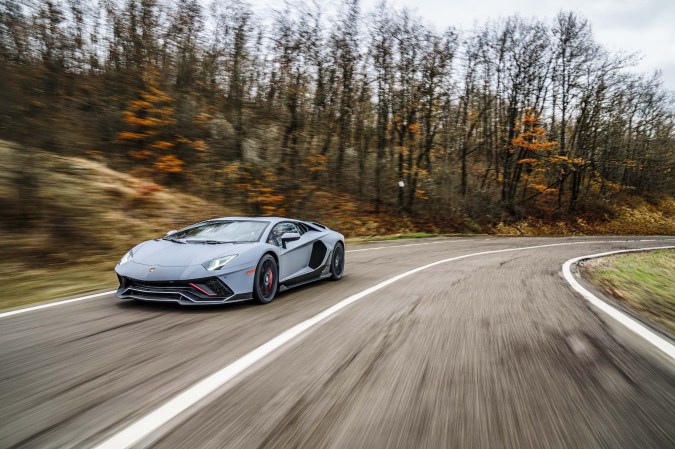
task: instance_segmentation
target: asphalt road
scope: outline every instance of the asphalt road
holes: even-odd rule
[[[346,274],[340,282],[325,282],[282,293],[268,306],[236,305],[213,308],[188,308],[123,301],[102,297],[0,318],[0,447],[94,447],[181,392],[279,334],[344,299],[406,271],[446,258],[502,249],[566,243],[572,244],[479,255],[433,266],[377,290],[306,331],[161,428],[138,445],[165,448],[573,448],[675,448],[675,365],[639,338],[592,308],[561,276],[561,264],[572,257],[612,250],[675,244],[675,239],[615,238],[485,238],[395,241],[348,247]]]

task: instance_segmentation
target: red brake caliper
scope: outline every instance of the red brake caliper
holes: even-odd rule
[[[268,271],[268,280],[267,291],[271,291],[271,290],[273,283],[273,272],[270,268]]]

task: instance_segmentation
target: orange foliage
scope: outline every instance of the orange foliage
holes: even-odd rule
[[[193,120],[193,123],[197,125],[202,125],[212,120],[213,116],[207,113],[201,113],[197,114]]]
[[[167,150],[175,146],[175,143],[164,141],[158,141],[151,144],[150,143],[150,147],[153,148],[161,150]]]
[[[118,141],[131,140],[140,140],[145,138],[146,137],[144,134],[140,133],[126,131],[124,132],[119,132],[117,136],[118,137]]]
[[[149,101],[137,100],[133,100],[129,102],[129,110],[132,111],[137,111],[150,108],[152,107],[152,103],[148,102]]]
[[[426,191],[418,188],[415,192],[415,197],[422,200],[428,200],[429,198]]]
[[[328,156],[317,153],[311,152],[305,159],[305,164],[308,171],[313,172],[323,172],[327,171]]]
[[[158,89],[156,78],[151,75],[146,79],[146,90],[138,93],[141,99],[133,99],[128,102],[127,110],[123,111],[123,121],[130,129],[117,133],[117,142],[122,143],[127,143],[134,147],[134,151],[138,151],[140,146],[145,152],[143,157],[147,158],[147,151],[154,149],[166,150],[175,146],[166,127],[175,124],[173,109],[167,104],[172,100]]]
[[[515,128],[521,131],[511,142],[514,147],[526,150],[538,155],[549,152],[556,147],[557,143],[546,139],[546,135],[545,131],[539,124],[539,116],[535,115],[528,111]]]
[[[534,184],[530,187],[540,192],[545,193],[549,193],[556,192],[556,189],[551,188],[548,186],[541,184]]]
[[[183,172],[185,163],[177,154],[163,155],[155,153],[171,150],[175,153],[180,154],[180,150],[187,147],[200,152],[208,151],[208,146],[203,139],[193,141],[181,136],[176,136],[171,128],[176,122],[172,105],[173,99],[159,88],[159,76],[155,73],[149,73],[145,80],[145,88],[137,94],[137,98],[130,100],[127,104],[126,110],[122,112],[122,121],[127,129],[119,131],[115,142],[130,147],[129,156],[136,161],[148,161],[148,166],[157,172],[163,174],[177,174]],[[199,120],[205,121],[209,114],[199,114]]]
[[[153,154],[154,153],[150,150],[145,149],[141,150],[132,150],[130,153],[130,157],[131,155],[132,159],[139,160],[146,160],[151,158]]]
[[[165,155],[167,156],[162,156],[153,164],[153,168],[158,171],[164,173],[171,173],[175,174],[183,171],[184,162],[174,155]]]
[[[189,142],[190,146],[196,151],[200,152],[204,152],[208,151],[208,146],[205,141],[201,139],[197,139],[197,140]]]
[[[125,115],[124,122],[129,125],[143,127],[148,127],[155,126],[158,122],[157,120],[150,118],[141,118],[129,113],[129,111],[124,111]]]
[[[515,163],[525,167],[526,184],[527,188],[541,195],[539,201],[542,208],[555,207],[551,202],[552,194],[558,190],[550,186],[551,179],[555,179],[566,172],[577,170],[584,165],[585,161],[581,158],[576,158],[554,154],[558,142],[548,140],[544,128],[540,126],[540,117],[528,110],[516,126],[517,136],[511,140],[512,153],[518,152],[519,158]]]
[[[234,181],[234,188],[245,193],[246,201],[255,213],[259,213],[267,216],[274,215],[286,215],[286,197],[276,188],[277,184],[277,178],[273,170],[259,167],[252,164],[234,163],[225,167],[224,173]]]

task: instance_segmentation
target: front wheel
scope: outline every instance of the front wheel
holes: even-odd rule
[[[254,299],[261,304],[267,304],[273,300],[277,290],[278,284],[278,269],[276,261],[273,256],[267,253],[259,262],[255,273],[255,277],[253,293]]]
[[[342,278],[344,270],[344,259],[345,254],[344,247],[341,243],[337,243],[334,248],[332,257],[331,266],[331,280],[338,280]]]

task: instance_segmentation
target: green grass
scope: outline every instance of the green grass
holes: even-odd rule
[[[9,276],[0,276],[0,309],[14,307],[33,303],[66,298],[103,290],[114,290],[117,286],[117,280],[113,270],[115,262],[111,263],[81,263],[67,267],[39,269],[26,269],[25,267]]]
[[[675,334],[675,250],[661,250],[651,252],[617,255],[593,260],[584,264],[584,270],[598,287],[619,300],[624,302],[641,315]]]
[[[486,236],[489,234],[468,232],[447,233],[412,232],[414,233],[409,233],[386,235],[380,236],[358,237],[346,238],[347,243],[364,243],[371,242],[395,240],[438,237],[465,237]]]
[[[358,237],[348,238],[347,241],[351,243],[368,242],[378,241],[397,240],[403,239],[422,238],[426,238],[443,236],[443,234],[439,234],[424,232],[415,232],[411,233],[407,233],[380,236]]]

